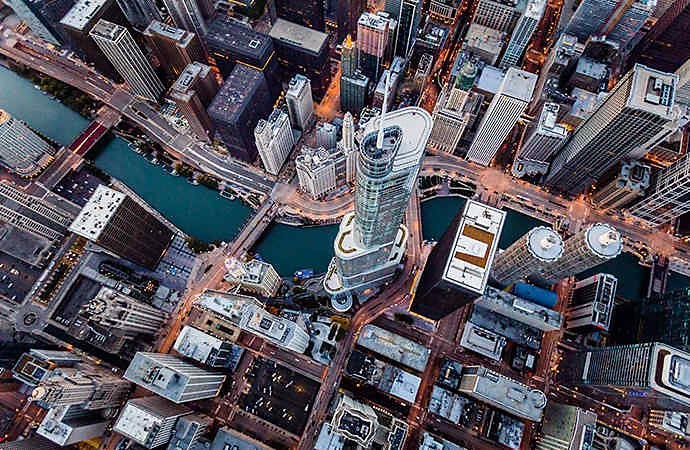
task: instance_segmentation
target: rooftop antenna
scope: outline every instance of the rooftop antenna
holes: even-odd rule
[[[377,149],[383,149],[384,131],[384,118],[387,111],[387,106],[390,84],[390,70],[386,74],[385,86],[383,103],[382,108],[380,119],[379,128],[376,145]]]

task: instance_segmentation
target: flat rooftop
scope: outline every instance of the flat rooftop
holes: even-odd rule
[[[502,83],[502,94],[527,102],[531,101],[532,96],[537,80],[537,75],[511,66],[507,71]]]
[[[210,450],[272,450],[272,448],[264,444],[259,441],[230,428],[221,428],[217,433],[211,445]]]
[[[420,372],[422,372],[426,366],[430,353],[430,349],[411,340],[374,325],[368,324],[362,330],[357,341],[357,344],[383,356]]]
[[[630,107],[639,109],[653,113],[658,116],[671,120],[674,118],[673,107],[678,80],[678,76],[672,73],[667,73],[636,63],[633,69],[633,82],[627,104]]]
[[[122,434],[138,443],[145,446],[147,442],[154,435],[166,417],[171,416],[179,416],[191,413],[192,411],[186,407],[174,404],[166,400],[159,397],[152,396],[129,400],[121,412],[113,428],[116,432]]]
[[[191,40],[194,36],[194,34],[182,29],[154,20],[147,27],[144,32],[145,35],[149,34],[153,34],[161,36],[171,40],[185,44]]]
[[[86,31],[90,31],[84,29],[97,15],[101,9],[105,7],[109,2],[111,0],[78,0],[74,5],[60,21],[61,24],[77,30]]]
[[[101,19],[96,24],[89,33],[93,37],[97,37],[105,39],[112,41],[116,41],[120,36],[126,32],[126,28],[117,24]]]
[[[227,122],[234,122],[243,111],[248,108],[257,91],[263,87],[266,83],[263,73],[259,70],[243,64],[236,64],[231,73],[225,80],[219,91],[213,99],[208,109],[208,113],[213,118],[221,118]]]
[[[185,325],[175,341],[173,348],[179,353],[185,356],[200,362],[205,363],[213,351],[220,349],[224,341],[215,337],[209,335],[193,327]]]
[[[209,24],[207,32],[204,37],[208,44],[210,50],[228,50],[234,54],[243,56],[259,60],[269,56],[273,46],[272,40],[268,35],[255,31],[248,25],[227,16],[220,16],[215,19]]]
[[[560,329],[563,321],[562,315],[558,312],[516,296],[514,294],[491,287],[487,287],[484,295],[475,300],[475,304],[497,313],[537,328],[543,331],[552,331]]]
[[[278,18],[269,33],[270,37],[282,42],[305,49],[317,55],[327,44],[328,34],[308,28],[280,18]]]
[[[195,84],[198,80],[206,77],[211,70],[210,67],[202,63],[196,61],[187,65],[183,71],[171,87],[172,90],[183,93],[193,88]]]
[[[443,279],[447,281],[479,294],[483,294],[488,280],[491,265],[495,254],[505,218],[506,212],[497,209],[469,199],[465,206],[464,212],[458,228],[453,246],[443,274]]]
[[[374,29],[381,31],[385,31],[387,25],[391,22],[396,22],[395,20],[391,19],[369,12],[363,12],[358,21],[358,25],[359,25]]]
[[[70,226],[69,230],[79,235],[91,240],[97,240],[100,235],[120,205],[124,200],[126,195],[100,184],[96,189],[91,197]]]
[[[467,46],[480,49],[496,55],[503,49],[505,33],[479,24],[473,23],[470,27],[466,35],[465,40]]]

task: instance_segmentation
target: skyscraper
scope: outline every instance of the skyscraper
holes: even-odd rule
[[[334,243],[335,255],[323,284],[329,293],[336,294],[362,290],[390,279],[403,256],[408,233],[407,228],[401,223],[409,198],[413,194],[424,151],[432,126],[430,114],[420,108],[408,107],[388,113],[383,111],[381,117],[368,122],[360,145],[355,196],[355,211],[344,216]]]
[[[535,273],[542,268],[557,261],[563,255],[563,241],[559,234],[551,228],[539,226],[532,229],[495,257],[491,277],[501,284],[506,286]]]
[[[199,37],[193,33],[182,29],[173,27],[157,21],[151,21],[143,32],[146,41],[162,68],[171,79],[177,78],[184,70],[188,65],[198,61],[201,62],[205,60],[205,54]]]
[[[365,105],[368,87],[369,79],[360,72],[358,66],[358,60],[356,44],[348,33],[341,47],[341,68],[340,91],[340,106],[341,110],[352,113],[358,114]]]
[[[146,28],[152,21],[160,21],[162,18],[160,13],[157,8],[154,0],[118,0],[118,4],[122,10],[130,24],[140,29]]]
[[[354,120],[352,115],[350,112],[346,112],[343,119],[342,134],[341,132],[342,137],[337,146],[344,156],[346,161],[346,182],[349,183],[355,182],[358,151],[355,145],[354,134]]]
[[[134,94],[152,101],[156,102],[165,89],[151,65],[137,45],[128,30],[124,27],[101,19],[90,33],[95,42],[118,72],[131,88]]]
[[[214,74],[210,67],[199,62],[193,62],[186,67],[171,87],[169,95],[175,102],[179,110],[189,125],[189,130],[202,140],[210,142],[213,136],[215,129],[206,109],[219,90],[219,86]]]
[[[585,42],[591,36],[596,36],[600,34],[609,19],[616,8],[617,4],[616,0],[583,0],[577,8],[567,24],[565,29],[565,33],[577,37],[581,42]]]
[[[103,185],[99,185],[74,221],[70,226],[71,231],[92,241],[114,253],[146,268],[154,269],[173,238],[173,234],[169,227],[162,222],[155,216],[134,200],[122,193],[109,188]]]
[[[185,325],[178,335],[173,347],[175,351],[188,358],[192,359],[210,367],[223,368],[234,370],[243,351],[241,347],[236,346],[231,343],[219,338],[210,335],[191,326]]]
[[[334,154],[322,147],[315,148],[303,146],[299,154],[295,160],[298,179],[301,190],[309,195],[314,199],[319,199],[329,192],[334,190],[337,186],[337,182],[336,159]]]
[[[33,177],[37,175],[53,161],[56,150],[25,124],[0,108],[0,164],[10,171],[22,177]]]
[[[65,36],[63,31],[59,26],[60,19],[67,13],[74,4],[75,0],[8,0],[7,4],[10,6],[18,17],[28,25],[32,32],[42,39],[56,45],[65,44]]]
[[[597,414],[580,408],[580,407],[557,403],[552,400],[547,403],[544,413],[544,419],[541,432],[536,441],[536,450],[582,450],[592,445],[597,422]]]
[[[527,5],[526,10],[522,13],[512,34],[499,65],[504,69],[514,66],[518,66],[528,44],[543,14],[546,7],[546,0],[531,0]]]
[[[564,143],[560,147],[545,182],[556,189],[573,194],[580,193],[612,167],[632,154],[643,154],[648,149],[650,142],[657,143],[659,133],[666,132],[667,125],[673,121],[677,113],[673,110],[674,94],[677,77],[672,74],[661,72],[638,64],[621,79],[604,101],[600,103],[595,112],[582,122]]]
[[[284,19],[315,30],[324,31],[325,27],[324,16],[324,2],[317,0],[275,0],[276,11],[278,16]]]
[[[162,0],[165,6],[176,27],[183,29],[196,34],[200,38],[206,34],[207,29],[206,18],[201,4],[196,0]],[[205,0],[201,0],[203,3]]]
[[[687,408],[690,404],[690,389],[686,375],[690,367],[690,354],[661,343],[639,344],[607,347],[573,352],[564,356],[560,368],[560,382],[567,385],[578,386],[580,390],[596,392],[597,398],[603,398],[608,402],[622,405],[651,406],[659,408]]]
[[[154,393],[176,403],[180,403],[214,397],[218,395],[225,379],[225,375],[199,368],[175,356],[158,353],[137,352],[124,374],[125,378]]]
[[[629,211],[632,215],[645,221],[651,226],[656,227],[676,219],[690,210],[690,154],[686,154],[682,158],[663,170],[654,184],[652,192],[645,198],[630,208]]]
[[[639,319],[637,339],[641,342],[661,342],[682,350],[690,352],[690,289],[684,288],[666,293],[663,297],[654,299],[646,298],[642,301],[639,310],[635,314]]]
[[[609,21],[608,26],[604,30],[607,40],[616,44],[621,52],[629,51],[629,46],[636,44],[635,37],[638,35],[649,18],[651,17],[657,6],[657,0],[637,0],[632,2],[628,8],[620,15],[613,20]]]
[[[523,144],[518,151],[511,170],[513,176],[520,177],[527,175],[533,176],[547,173],[551,157],[557,149],[560,144],[567,136],[568,132],[565,126],[556,123],[558,115],[559,107],[558,103],[545,103],[536,125],[532,127],[525,138]]]
[[[619,172],[615,179],[597,189],[592,198],[592,203],[600,208],[609,209],[617,209],[625,206],[629,204],[634,200],[644,195],[651,182],[651,168],[637,161],[623,163]]]
[[[235,258],[231,258],[225,260],[225,267],[227,271],[224,280],[234,286],[239,286],[242,290],[258,294],[267,297],[275,297],[282,284],[282,281],[279,274],[271,264],[255,259],[248,261],[241,261]]]
[[[488,108],[478,128],[474,139],[467,153],[467,159],[482,165],[488,166],[515,125],[531,99],[537,79],[536,75],[522,70],[511,67],[507,72],[498,90]]]
[[[506,213],[473,200],[468,200],[463,211],[459,212],[438,243],[432,249],[415,290],[411,311],[433,320],[439,320],[484,294],[505,219]]]
[[[311,89],[311,83],[309,79],[303,75],[297,73],[290,81],[286,95],[286,100],[290,122],[294,128],[305,132],[313,123],[315,119],[314,114],[313,99]]]
[[[538,269],[538,276],[548,283],[555,283],[566,277],[575,275],[618,256],[622,250],[623,244],[621,234],[608,224],[597,223],[589,225],[586,229],[580,231],[565,241],[562,255],[557,261]]]
[[[518,8],[518,2],[514,0],[480,0],[477,4],[474,15],[472,19],[472,23],[481,25],[499,31],[507,33],[511,33],[520,15]]]
[[[399,4],[399,10],[393,11],[386,9],[397,21],[397,28],[394,51],[396,56],[408,58],[414,43],[420,23],[423,3],[421,0],[390,0],[386,2],[386,7],[390,2],[396,6]]]
[[[59,406],[49,409],[47,413],[36,430],[36,434],[44,437],[56,443],[62,447],[70,446],[80,442],[102,437],[110,421],[104,417],[101,413],[86,410],[75,405],[68,406]]]
[[[190,409],[184,406],[172,403],[162,398],[155,396],[149,396],[129,400],[118,416],[113,429],[116,432],[149,449],[159,447],[169,442],[173,434],[176,421],[180,418],[193,413]]]
[[[364,9],[366,1],[361,0],[338,0],[336,3],[337,40],[339,42],[346,38],[347,35],[357,32],[357,22]]]
[[[389,45],[390,28],[396,24],[395,20],[386,18],[380,15],[375,14],[368,12],[364,12],[360,17],[358,21],[357,36],[356,47],[357,45],[357,58],[359,67],[364,74],[371,79],[377,80],[381,74],[382,70],[381,66],[383,62]]]
[[[275,109],[269,116],[267,120],[262,119],[258,122],[254,132],[259,155],[265,170],[272,175],[278,175],[281,169],[292,150],[294,145],[294,138],[288,116],[282,109]]]
[[[571,300],[565,312],[567,330],[590,330],[597,329],[603,331],[608,331],[611,322],[618,280],[613,275],[600,273],[575,283]]]

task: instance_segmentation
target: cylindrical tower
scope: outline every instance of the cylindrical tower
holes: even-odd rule
[[[520,238],[504,251],[495,257],[493,267],[492,278],[503,285],[508,285],[535,273],[539,270],[557,261],[562,256],[564,247],[562,238],[556,231],[551,228],[543,226],[539,226],[532,229]]]
[[[608,224],[596,223],[577,233],[565,242],[563,256],[556,262],[545,267],[539,271],[539,275],[546,281],[550,283],[555,283],[566,277],[580,273],[618,256],[622,251],[623,243],[621,234]]]

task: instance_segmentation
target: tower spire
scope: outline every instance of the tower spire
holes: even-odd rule
[[[389,93],[390,83],[390,72],[386,72],[386,78],[385,85],[384,96],[381,114],[379,124],[379,129],[378,133],[376,146],[379,150],[383,148],[384,130],[384,121],[385,115],[387,111],[387,106]]]

